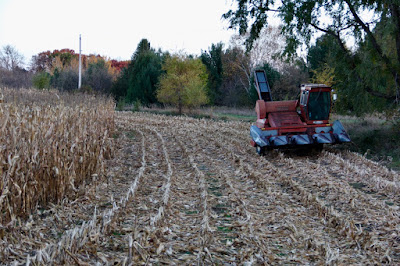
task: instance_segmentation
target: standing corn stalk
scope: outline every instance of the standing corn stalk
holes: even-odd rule
[[[110,157],[112,152],[110,136],[114,129],[114,103],[111,99],[82,95],[74,95],[64,94],[60,96],[53,92],[42,92],[30,90],[15,90],[0,89],[3,100],[0,104],[0,185],[0,222],[3,226],[12,224],[17,217],[28,215],[39,206],[44,206],[50,202],[59,202],[66,196],[84,191],[84,186],[92,180],[92,174],[102,174],[104,170],[104,160]]]

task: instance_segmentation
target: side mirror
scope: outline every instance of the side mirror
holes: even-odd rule
[[[333,96],[333,101],[335,102],[337,99],[337,94],[335,93],[331,96]]]

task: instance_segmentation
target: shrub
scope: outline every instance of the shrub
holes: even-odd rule
[[[51,78],[50,74],[49,74],[45,72],[37,72],[33,77],[33,78],[32,82],[34,87],[38,89],[49,89],[50,87]]]

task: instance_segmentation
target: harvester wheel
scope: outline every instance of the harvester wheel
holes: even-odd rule
[[[265,155],[265,147],[256,146],[256,150],[257,154],[259,154],[261,156]]]
[[[322,144],[316,144],[315,146],[314,144],[313,151],[313,152],[318,154],[322,152],[323,150],[324,145]]]

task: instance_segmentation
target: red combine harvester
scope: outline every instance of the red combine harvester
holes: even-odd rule
[[[305,84],[301,86],[301,91],[300,100],[284,101],[272,101],[271,91],[264,70],[255,70],[255,85],[259,96],[259,100],[257,100],[255,109],[257,114],[257,122],[250,127],[251,145],[256,148],[257,153],[261,155],[268,149],[288,147],[308,146],[322,149],[323,144],[337,144],[351,141],[342,124],[337,120],[329,124],[329,119],[331,108],[331,88],[322,84]]]

